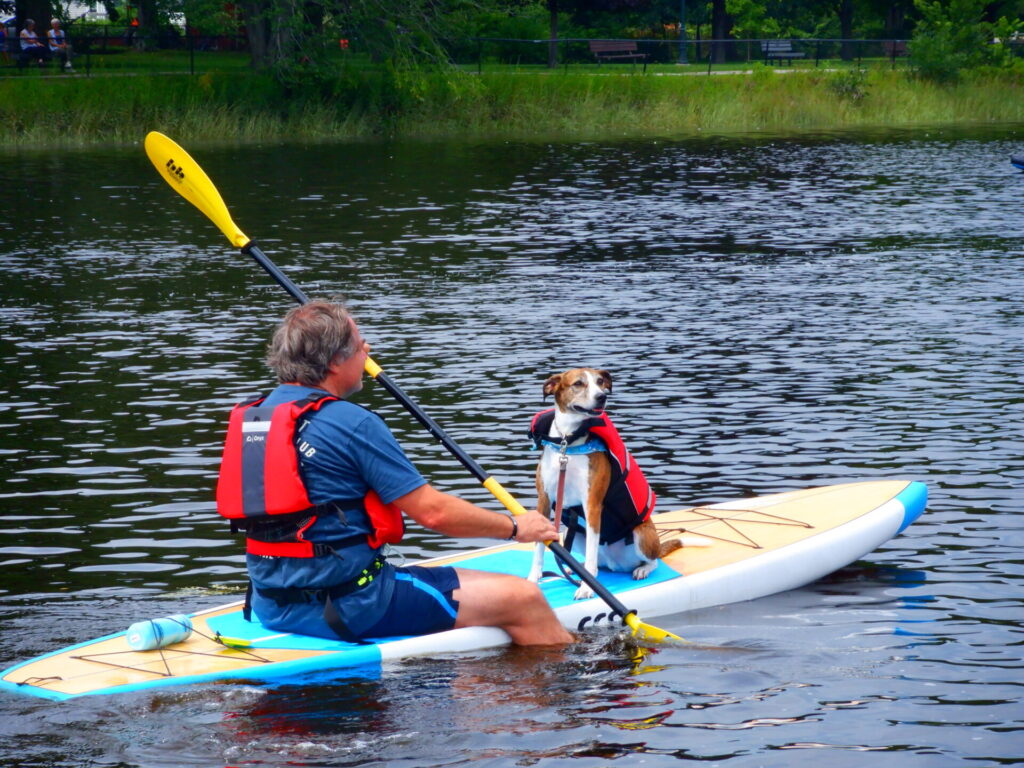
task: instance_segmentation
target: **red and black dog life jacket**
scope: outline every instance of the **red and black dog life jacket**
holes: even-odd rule
[[[567,436],[567,442],[571,444],[587,434],[600,440],[604,444],[611,459],[611,477],[603,504],[600,543],[607,544],[628,538],[635,527],[650,518],[655,506],[657,497],[606,413],[602,412],[584,421],[577,433]],[[538,449],[546,444],[558,451],[560,444],[549,434],[556,412],[553,408],[539,412],[534,416],[528,433]]]
[[[278,516],[292,515],[297,522],[296,526],[284,526],[285,535],[274,535],[270,541],[249,537],[246,550],[251,554],[290,557],[312,557],[321,553],[316,545],[304,538],[305,531],[313,524],[320,509],[310,501],[299,467],[299,454],[311,451],[311,446],[297,438],[296,429],[300,417],[340,398],[331,395],[315,393],[306,398],[273,406],[261,406],[266,397],[239,404],[231,411],[216,494],[218,513],[232,521],[259,522]],[[385,505],[372,489],[363,499],[351,503],[364,507],[373,531],[365,537],[374,550],[388,543],[399,543],[404,533],[404,522],[400,510],[393,504]]]

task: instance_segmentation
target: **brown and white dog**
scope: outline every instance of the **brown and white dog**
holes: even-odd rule
[[[584,509],[586,524],[584,566],[592,574],[597,575],[598,566],[621,572],[631,571],[634,579],[646,579],[657,565],[657,559],[682,546],[678,539],[662,543],[651,519],[641,522],[632,530],[632,542],[622,540],[601,545],[602,510],[612,474],[611,457],[604,451],[563,455],[559,445],[564,437],[576,434],[587,420],[602,412],[612,388],[612,378],[608,371],[591,368],[576,368],[549,377],[543,387],[543,396],[554,395],[555,412],[536,471],[539,510],[546,515],[552,508],[552,499],[556,499],[562,460],[567,458],[562,503],[563,509],[578,505]],[[537,582],[542,574],[544,545],[538,543],[529,577],[531,581]],[[583,583],[574,595],[577,600],[592,597],[592,590]],[[584,434],[568,443],[569,448],[586,444],[590,435],[584,430]],[[580,544],[578,536],[573,540],[573,548],[578,551]]]

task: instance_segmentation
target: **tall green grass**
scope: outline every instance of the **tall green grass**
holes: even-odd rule
[[[1019,99],[1022,77],[1016,73],[972,73],[956,85],[940,85],[917,79],[911,73],[890,70],[780,73],[758,64],[751,75],[687,76],[558,72],[467,74],[459,71],[411,72],[388,69],[352,70],[290,88],[263,74],[212,72],[193,77],[152,75],[80,78],[13,77],[0,80],[0,147],[136,143],[148,130],[158,129],[187,141],[251,141],[371,137],[379,135],[428,137],[555,138],[633,137],[766,131],[785,132],[931,124],[1024,122],[1024,99]]]
[[[288,99],[283,89],[272,78],[250,75],[208,73],[200,76],[146,76],[75,78],[13,78],[0,81],[0,146],[26,145],[41,146],[59,145],[122,144],[137,142],[147,131],[156,129],[193,139],[213,139],[272,140],[291,135],[300,137],[345,129],[344,122],[336,120],[336,111],[329,105]]]
[[[1022,85],[1020,75],[978,74],[955,86],[942,86],[919,80],[908,73],[877,70],[865,74],[818,72],[780,74],[758,65],[750,75],[671,77],[561,75],[544,77],[483,76],[477,105],[461,114],[451,112],[446,122],[411,119],[402,127],[408,132],[454,130],[522,136],[544,132],[577,136],[624,135],[639,136],[766,131],[803,131],[941,123],[1024,122],[1024,100],[1015,97]]]

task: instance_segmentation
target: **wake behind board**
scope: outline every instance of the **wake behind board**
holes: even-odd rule
[[[669,554],[646,580],[634,581],[630,575],[601,571],[600,581],[643,619],[747,600],[802,586],[862,557],[904,529],[923,512],[927,498],[926,486],[916,481],[872,481],[808,489],[661,513],[653,518],[662,536],[700,537],[701,547],[685,547]],[[274,631],[243,619],[241,601],[192,615],[194,633],[184,642],[151,651],[131,651],[122,632],[67,648],[15,666],[0,674],[0,689],[55,700],[233,679],[260,681],[287,678],[324,670],[374,666],[410,656],[443,654],[500,646],[510,642],[506,633],[496,628],[470,627],[418,637],[379,638],[362,645]],[[574,601],[575,586],[558,576],[542,580],[541,587],[565,627],[575,629],[620,622],[600,599]],[[432,559],[419,565],[450,565],[526,576],[532,561],[532,545],[510,544]],[[218,635],[244,641],[245,647],[228,647],[215,639]],[[550,551],[544,570],[558,570]]]

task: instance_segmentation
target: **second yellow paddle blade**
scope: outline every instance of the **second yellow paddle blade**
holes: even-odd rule
[[[632,633],[637,639],[660,643],[667,641],[676,641],[689,644],[689,642],[679,636],[668,631],[643,622],[639,620],[635,613],[630,613],[624,618],[625,623],[632,629]]]
[[[158,171],[170,186],[201,211],[218,227],[235,247],[241,248],[249,243],[249,238],[235,225],[219,192],[203,170],[186,151],[170,138],[154,130],[147,135],[144,144],[147,155]]]

